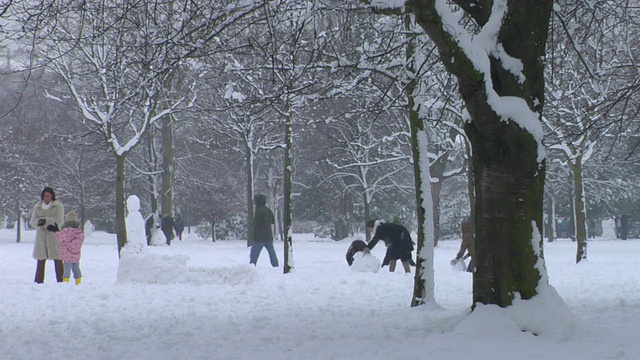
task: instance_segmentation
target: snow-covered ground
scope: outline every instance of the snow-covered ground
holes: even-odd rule
[[[640,240],[616,240],[598,239],[589,242],[589,260],[575,265],[576,244],[566,239],[544,245],[550,281],[578,320],[565,327],[566,316],[534,306],[532,311],[509,311],[491,306],[481,306],[468,316],[471,300],[471,274],[452,269],[449,262],[458,250],[459,241],[441,242],[435,250],[436,305],[410,308],[414,274],[389,273],[386,267],[376,273],[351,271],[344,258],[350,240],[336,242],[302,234],[294,235],[295,270],[285,276],[280,268],[271,268],[265,249],[256,267],[248,265],[249,250],[243,241],[206,242],[191,234],[170,246],[150,247],[144,270],[118,281],[118,259],[115,235],[98,232],[91,233],[84,244],[81,265],[84,277],[82,284],[56,283],[52,262],[48,261],[45,284],[33,284],[35,261],[31,257],[34,233],[28,230],[22,243],[15,243],[15,234],[9,230],[0,230],[0,268],[3,273],[0,284],[0,359],[182,359],[526,359],[640,359]],[[536,324],[541,331],[535,334],[520,330],[522,323]],[[372,253],[382,260],[385,246],[377,246]],[[282,265],[283,244],[277,241],[276,248]]]

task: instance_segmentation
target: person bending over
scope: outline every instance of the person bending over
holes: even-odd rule
[[[391,223],[387,223],[382,220],[369,220],[366,225],[372,235],[372,237],[364,251],[368,252],[375,247],[379,240],[383,241],[387,248],[386,254],[381,267],[389,264],[389,271],[394,273],[396,266],[396,261],[400,260],[406,273],[411,273],[410,265],[415,265],[412,259],[413,243],[409,231],[402,225]]]

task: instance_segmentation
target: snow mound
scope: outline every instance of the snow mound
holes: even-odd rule
[[[480,327],[484,325],[484,331],[505,340],[516,341],[516,337],[521,340],[521,335],[528,336],[536,336],[562,342],[570,341],[579,334],[584,334],[588,332],[588,325],[582,320],[575,316],[556,292],[551,285],[539,286],[539,294],[526,301],[515,299],[512,305],[506,308],[502,308],[496,305],[488,305],[478,304],[475,310],[459,323],[455,329],[457,334],[475,334]]]
[[[370,253],[366,254],[362,252],[358,252],[354,254],[354,260],[351,266],[351,270],[354,272],[370,272],[377,273],[380,268],[381,263],[379,259]]]
[[[176,284],[203,285],[248,285],[258,281],[258,273],[254,268],[248,265],[240,265],[229,267],[211,268],[187,266],[188,256],[180,255],[136,254],[124,251],[119,263],[117,283],[134,283],[167,285]]]

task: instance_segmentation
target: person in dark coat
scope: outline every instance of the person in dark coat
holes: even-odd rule
[[[266,195],[262,194],[259,194],[254,197],[254,202],[256,207],[253,222],[253,243],[250,252],[250,264],[256,265],[263,246],[267,249],[270,259],[271,265],[274,267],[279,267],[278,260],[273,244],[273,238],[272,225],[276,222],[272,210],[266,206]]]
[[[364,250],[367,246],[367,245],[364,241],[360,240],[356,240],[351,243],[351,244],[348,249],[346,255],[346,261],[350,267],[353,263],[355,254]]]
[[[174,237],[173,228],[174,230],[174,221],[172,216],[167,212],[163,212],[162,215],[161,225],[161,229],[166,237],[166,241],[167,245],[171,245],[171,241]]]
[[[471,257],[471,249],[473,241],[474,235],[474,228],[473,223],[470,218],[467,218],[461,222],[462,237],[462,241],[458,252],[455,258],[451,261],[451,265],[454,266],[460,261]],[[473,257],[469,263],[468,267],[466,269],[467,272],[472,272],[473,266]]]
[[[182,239],[182,234],[184,230],[184,226],[185,227],[183,219],[182,219],[180,214],[177,214],[176,218],[174,222],[174,227],[177,238],[178,237],[181,242]]]
[[[363,251],[368,252],[375,247],[379,240],[383,241],[387,247],[386,254],[381,266],[389,265],[389,271],[394,273],[396,265],[396,260],[401,260],[406,273],[410,273],[410,265],[415,265],[412,259],[413,243],[409,231],[402,225],[391,223],[386,223],[382,220],[369,220],[366,225],[372,234],[372,238]]]

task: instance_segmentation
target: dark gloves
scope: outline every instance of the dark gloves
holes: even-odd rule
[[[42,218],[38,220],[37,225],[38,226],[42,226],[46,223],[46,219]]]
[[[51,224],[53,225],[48,225],[46,229],[49,231],[54,232],[58,232],[59,230],[58,225],[56,224]]]

